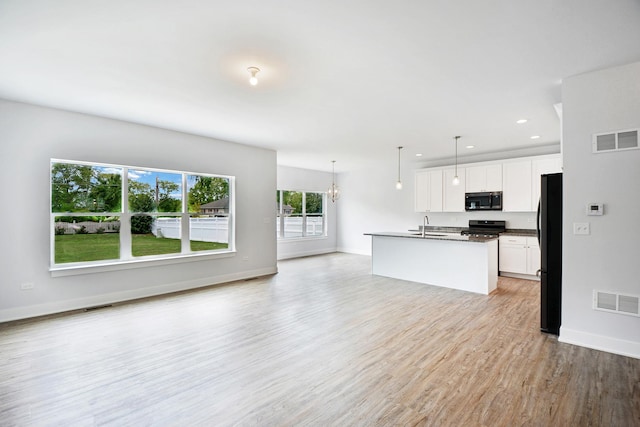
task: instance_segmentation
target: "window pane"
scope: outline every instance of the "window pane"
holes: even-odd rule
[[[190,247],[192,251],[216,250],[228,248],[228,238],[229,234],[228,229],[228,216],[214,215],[191,215],[189,224],[190,230]]]
[[[188,201],[188,212],[210,215],[229,215],[229,181],[227,178],[197,175],[187,175]]]
[[[282,208],[284,219],[284,238],[290,238],[301,237],[303,236],[302,199],[302,192],[290,191],[282,191],[282,197],[283,203]]]
[[[51,212],[121,212],[122,177],[122,168],[118,168],[54,162],[51,169]]]
[[[306,215],[315,214],[323,214],[323,193],[314,193],[306,192],[305,197]]]
[[[118,259],[120,255],[120,223],[119,218],[102,216],[86,217],[70,217],[56,216],[54,226],[54,259],[56,264],[91,261]]]
[[[159,217],[143,214],[139,214],[131,216],[131,226],[132,252],[133,256],[143,256],[164,254],[177,253],[181,253],[181,239],[180,241],[181,219],[178,217]]]
[[[129,170],[128,176],[129,182],[129,212],[166,212],[177,213],[182,211],[182,174],[171,173],[149,170]]]

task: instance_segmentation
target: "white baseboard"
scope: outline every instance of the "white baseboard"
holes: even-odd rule
[[[308,251],[302,251],[289,253],[282,255],[278,254],[277,260],[281,260],[304,257],[309,256],[326,254],[330,253],[334,253],[337,251],[333,249],[324,249]]]
[[[371,256],[371,247],[367,250],[363,250],[355,248],[339,247],[335,250],[338,252],[348,253],[351,254],[362,255]]]
[[[96,306],[109,304],[176,292],[219,284],[277,273],[277,267],[269,267],[258,269],[182,282],[171,283],[126,291],[117,292],[61,301],[0,310],[0,322],[4,322],[29,318],[88,308]]]
[[[640,342],[628,341],[589,333],[565,328],[561,326],[558,340],[561,342],[580,346],[634,358],[640,359]]]

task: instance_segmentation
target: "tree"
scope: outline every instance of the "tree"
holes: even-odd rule
[[[323,193],[318,193],[306,192],[305,195],[306,199],[305,203],[306,207],[306,214],[321,214],[323,209]]]
[[[52,191],[51,208],[52,212],[81,212],[90,210],[92,205],[89,193],[91,189],[94,172],[93,167],[84,165],[61,163],[54,163],[51,172]]]
[[[216,177],[195,176],[195,183],[188,193],[188,202],[189,212],[199,212],[201,205],[215,201],[229,196],[229,184],[228,179]]]
[[[133,180],[129,181],[129,209],[133,212],[152,212],[155,208],[155,203],[154,196],[155,190],[148,184]],[[151,233],[154,219],[151,215],[138,214],[131,217],[131,232],[134,234],[147,234]]]
[[[291,206],[293,209],[292,214],[296,215],[301,215],[303,211],[302,208],[302,192],[288,191],[283,191],[283,200],[284,204]]]
[[[103,212],[119,212],[121,209],[122,183],[121,175],[112,173],[98,173],[96,177],[96,183],[92,187],[90,195],[94,205],[92,210]]]
[[[158,180],[158,212],[181,212],[181,200],[172,197],[171,194],[179,190],[181,186],[177,183],[172,181],[162,180]]]
[[[155,192],[149,184],[133,180],[129,180],[129,209],[133,212],[151,212],[155,210],[155,202],[154,198]]]

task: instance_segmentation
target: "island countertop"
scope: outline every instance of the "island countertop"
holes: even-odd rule
[[[433,231],[425,233],[424,238],[421,232],[378,232],[364,233],[364,235],[387,237],[394,237],[415,239],[426,240],[424,239],[435,240],[457,241],[464,242],[485,243],[493,240],[497,240],[497,237],[482,237],[466,236],[455,233]]]

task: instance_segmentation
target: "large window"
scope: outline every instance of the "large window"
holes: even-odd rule
[[[233,177],[213,175],[58,160],[51,160],[51,201],[52,267],[76,265],[80,266],[112,263],[149,258],[153,259],[170,258],[197,253],[233,251]]]
[[[321,237],[326,236],[325,202],[325,193],[278,190],[276,197],[277,216],[278,218],[276,229],[278,238],[282,239],[315,237]]]

